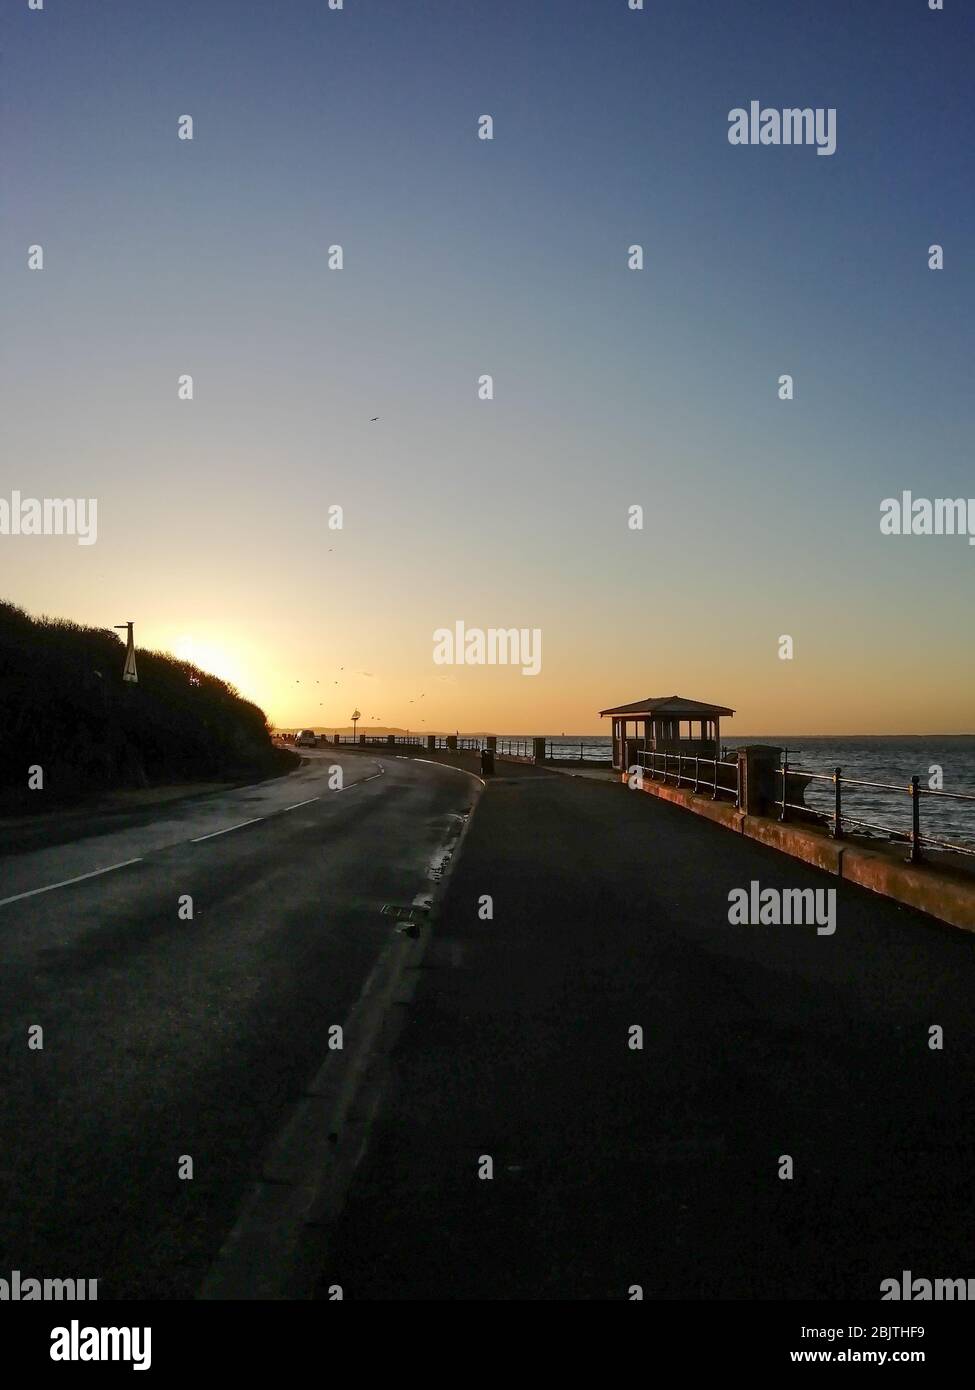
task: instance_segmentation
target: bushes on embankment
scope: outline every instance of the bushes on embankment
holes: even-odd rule
[[[6,807],[74,799],[93,792],[187,781],[235,779],[283,771],[294,757],[272,746],[265,714],[224,681],[170,655],[137,649],[139,684],[122,682],[125,646],[114,631],[83,626],[63,619],[33,618],[12,603],[0,602],[0,792]],[[45,797],[27,791],[28,770],[33,764],[42,768]]]

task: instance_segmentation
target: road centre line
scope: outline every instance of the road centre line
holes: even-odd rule
[[[0,907],[24,899],[114,871],[138,862],[142,862],[142,856],[132,859],[39,888],[20,893],[0,900]]]
[[[0,899],[0,907],[28,898],[112,872],[138,862],[143,862],[144,856],[139,856],[134,858],[45,886]],[[223,835],[268,818],[263,816],[250,819],[200,837],[193,837],[190,843],[200,843]],[[312,803],[322,798],[314,797],[269,814],[280,814]],[[371,780],[383,774],[384,768],[369,777],[360,779],[340,790],[346,790],[362,782]]]
[[[191,843],[198,843],[227,833],[231,831],[263,820],[322,799],[319,797],[314,797],[285,808],[281,808],[277,811],[270,811],[268,815],[251,819],[201,837],[192,838]],[[343,788],[338,788],[335,790],[346,790],[362,782],[371,780],[375,777],[382,775],[381,772],[370,777],[359,779]]]
[[[226,828],[200,837],[196,837],[191,840],[191,843],[197,843],[217,837],[239,828],[253,824],[266,818],[264,817],[257,817]]]

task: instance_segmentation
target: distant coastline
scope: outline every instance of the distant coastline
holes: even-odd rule
[[[732,734],[722,740],[728,747],[754,743],[784,744],[811,740],[828,741],[927,740],[968,739],[975,738],[975,729],[969,732],[949,733],[889,733],[885,734],[847,733]],[[424,736],[429,734],[441,737],[456,733],[465,738],[497,737],[502,738],[530,738],[537,735],[522,732],[500,733],[484,729],[424,728],[420,730],[394,726],[367,726],[360,723],[357,733],[372,737],[392,734],[398,736]],[[274,726],[276,731],[289,731],[307,727],[317,734],[352,736],[354,731],[351,725],[292,724],[282,723]],[[610,742],[610,736],[603,730],[585,733],[545,733],[536,736],[566,742]]]

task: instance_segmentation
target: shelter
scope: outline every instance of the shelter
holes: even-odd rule
[[[733,709],[673,695],[668,697],[652,697],[600,711],[600,716],[612,718],[613,768],[622,769],[631,765],[631,755],[642,751],[712,758],[720,758],[720,721],[722,716],[731,717],[735,713]],[[699,725],[699,737],[694,735],[694,725]]]

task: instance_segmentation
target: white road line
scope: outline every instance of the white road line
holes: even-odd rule
[[[18,894],[0,900],[0,907],[27,898],[98,876],[102,875],[138,862],[142,862],[142,857],[138,857],[116,864],[46,886]]]
[[[0,900],[0,907],[27,898],[80,882],[143,861],[143,856],[135,858],[46,886],[21,893]],[[200,837],[194,837],[190,843],[200,843],[223,835],[232,831],[262,821],[264,816],[250,819]],[[314,797],[282,809],[279,814],[319,801],[321,797]],[[350,784],[346,789],[382,775],[382,771]]]
[[[485,781],[476,774],[466,769],[455,766],[447,763],[443,763],[431,760],[416,758],[409,758],[408,755],[404,755],[404,759],[413,762],[424,763],[424,764],[456,771],[468,776],[472,777],[479,782],[482,786],[486,785]]]
[[[381,767],[380,771],[365,778],[357,779],[355,781],[333,789],[339,791],[350,790],[355,786],[375,779],[384,774],[385,769]]]
[[[266,817],[258,817],[237,824],[201,837],[196,837],[191,840],[192,843],[197,843],[228,833],[233,830],[255,823],[264,819]]]

